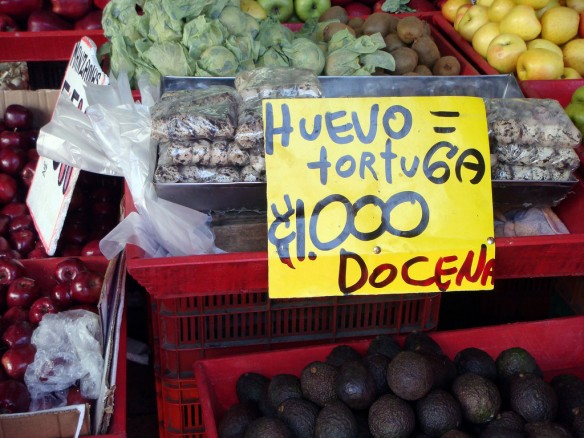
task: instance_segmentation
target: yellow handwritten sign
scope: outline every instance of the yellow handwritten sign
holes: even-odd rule
[[[263,101],[263,108],[267,174],[269,295],[273,298],[304,297],[493,289],[494,251],[495,253],[488,134],[485,108],[482,99],[469,97],[388,97],[384,98],[287,99]]]

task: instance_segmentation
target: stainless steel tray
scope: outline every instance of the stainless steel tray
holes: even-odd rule
[[[404,96],[469,96],[491,98],[504,98],[525,97],[513,75],[485,75],[481,76],[365,76],[360,77],[338,76],[319,76],[323,90],[324,97],[381,97]],[[264,210],[266,206],[266,183],[239,183],[155,183],[159,197],[200,211],[221,210]],[[557,205],[569,192],[575,182],[551,182],[547,183],[524,181],[493,181],[493,199],[495,205],[505,207]],[[206,88],[212,85],[234,85],[234,77],[226,77],[216,78],[163,76],[161,87],[162,92],[186,89]]]

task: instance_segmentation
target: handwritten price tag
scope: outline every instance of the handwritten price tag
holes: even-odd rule
[[[488,136],[486,113],[482,99],[469,97],[402,97],[398,98],[377,98],[309,99],[269,100],[263,102],[267,176],[269,259],[269,294],[273,298],[493,289],[494,251],[495,253]]]
[[[71,199],[80,171],[76,168],[56,162],[45,157],[40,157],[36,169],[34,178],[28,193],[26,202],[33,218],[40,238],[48,254],[54,255]],[[85,111],[88,106],[84,86],[87,81],[100,85],[106,85],[109,81],[107,75],[102,71],[96,56],[97,48],[95,44],[91,39],[84,37],[75,46],[64,77],[61,92],[66,94],[74,105],[81,111]]]

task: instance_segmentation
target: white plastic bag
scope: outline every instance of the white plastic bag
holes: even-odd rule
[[[98,315],[90,311],[84,310],[70,310],[52,314],[46,314],[33,333],[31,341],[36,348],[34,360],[27,368],[24,379],[31,396],[31,408],[46,406],[47,398],[57,399],[50,404],[57,406],[66,399],[67,389],[79,382],[81,395],[89,399],[96,399],[99,395],[104,363],[101,342],[101,329]]]
[[[157,152],[155,143],[151,139],[151,126],[149,108],[154,102],[157,92],[147,89],[141,90],[143,103],[134,102],[126,74],[122,74],[117,78],[110,78],[110,85],[104,86],[86,84],[87,100],[91,103],[85,114],[79,111],[64,98],[59,98],[53,119],[41,130],[37,147],[40,155],[85,170],[98,173],[123,176],[127,184],[137,211],[128,215],[122,222],[100,241],[100,250],[110,260],[129,243],[140,246],[148,257],[180,256],[223,252],[214,245],[214,237],[210,225],[210,215],[158,198],[154,187],[153,178]]]

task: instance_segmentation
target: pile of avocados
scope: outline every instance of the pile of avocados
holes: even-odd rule
[[[239,401],[228,409],[218,423],[218,438],[372,438],[432,437],[455,438],[473,437],[482,438],[584,438],[584,379],[571,373],[558,374],[546,381],[533,355],[521,347],[507,348],[494,358],[481,349],[472,347],[460,350],[452,360],[446,356],[438,343],[425,332],[413,332],[406,336],[402,346],[391,335],[379,335],[373,339],[364,356],[347,344],[334,347],[325,360],[308,363],[299,376],[278,373],[270,378],[255,372],[243,373],[237,380],[235,389]]]

